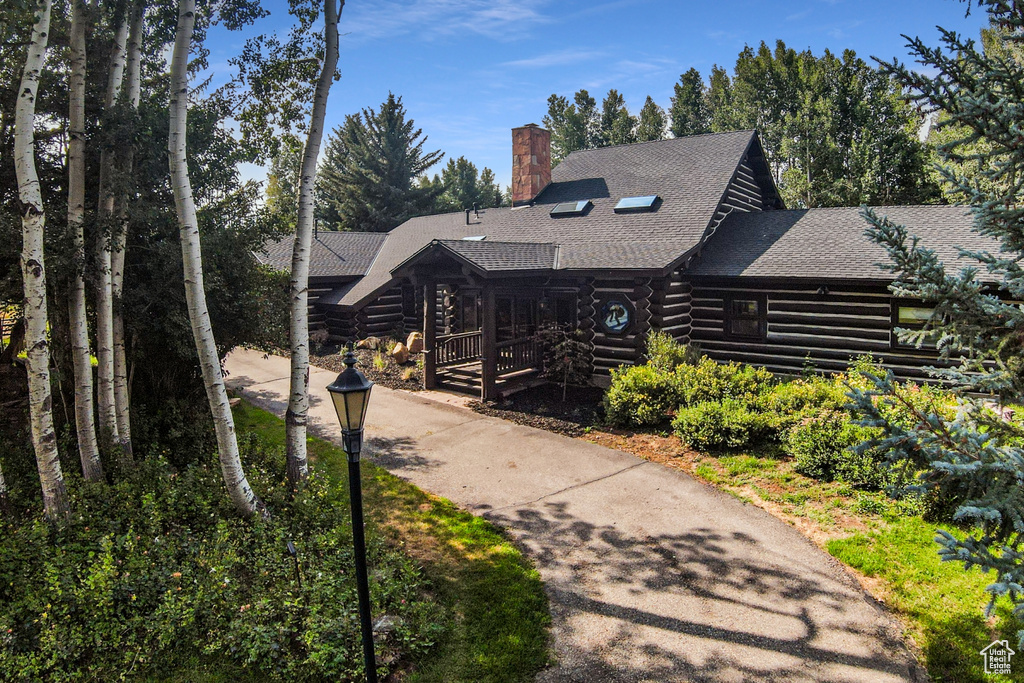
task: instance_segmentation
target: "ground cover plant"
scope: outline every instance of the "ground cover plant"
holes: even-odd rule
[[[74,514],[64,525],[50,525],[26,499],[32,490],[32,458],[21,440],[5,437],[2,464],[19,507],[0,526],[0,680],[359,680],[362,672],[343,453],[326,442],[309,442],[316,463],[309,484],[292,500],[285,485],[284,428],[281,421],[244,404],[235,410],[249,478],[273,511],[268,519],[245,520],[236,515],[225,495],[214,455],[177,469],[169,452],[151,451],[113,485],[68,479]],[[538,576],[496,528],[370,465],[364,471],[369,529],[370,584],[377,627],[378,662],[382,674],[399,669],[408,680],[439,681],[517,680],[528,677],[545,662],[547,607]]]
[[[884,450],[871,446],[882,430],[860,424],[847,394],[853,389],[868,390],[885,373],[872,358],[853,359],[847,372],[830,377],[779,378],[759,369],[698,358],[670,340],[656,338],[649,348],[647,364],[615,370],[604,401],[609,426],[594,426],[583,438],[674,467],[767,510],[801,530],[823,548],[860,573],[865,587],[897,613],[935,681],[984,681],[977,653],[994,639],[1013,638],[1020,627],[1008,600],[1000,600],[990,618],[981,610],[992,576],[943,562],[935,548],[936,532],[963,540],[967,533],[951,516],[957,500],[912,488],[916,470],[889,465]],[[894,386],[898,401],[879,401],[876,405],[890,423],[912,427],[923,410],[954,420],[958,409],[958,399],[943,390],[908,382]],[[1024,680],[1020,673],[1006,680]]]

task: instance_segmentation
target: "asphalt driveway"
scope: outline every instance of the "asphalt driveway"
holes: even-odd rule
[[[374,387],[366,428],[366,457],[424,489],[447,498],[509,530],[535,562],[551,600],[553,653],[558,663],[540,674],[537,681],[778,681],[881,682],[927,680],[900,639],[898,627],[839,564],[782,521],[678,472],[621,452],[479,414],[417,394]],[[283,416],[288,392],[288,360],[237,350],[227,359],[228,384],[257,404]],[[315,434],[340,441],[340,432],[325,387],[336,375],[311,367],[311,418]]]

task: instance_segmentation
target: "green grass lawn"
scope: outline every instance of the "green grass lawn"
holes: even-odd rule
[[[438,602],[449,611],[447,633],[430,653],[401,679],[412,682],[489,682],[500,683],[530,680],[547,662],[547,629],[550,617],[541,579],[529,562],[497,527],[458,508],[449,501],[433,496],[364,460],[362,465],[365,511],[371,526],[367,534],[380,533],[420,563]],[[284,423],[274,416],[243,401],[234,411],[238,433],[256,432],[268,443],[284,447]],[[308,450],[316,468],[334,478],[339,492],[347,492],[347,460],[343,451],[327,441],[310,438]]]
[[[992,619],[986,620],[981,608],[989,598],[984,589],[994,578],[976,571],[965,572],[960,564],[940,561],[934,540],[936,525],[914,516],[891,520],[881,529],[829,541],[826,547],[834,556],[868,576],[880,578],[886,586],[886,599],[890,606],[910,619],[912,634],[923,652],[933,680],[954,683],[969,683],[985,681],[1024,681],[1024,660],[1011,661],[1016,671],[1012,676],[984,676],[979,651],[996,639],[1009,639],[1012,649],[1017,650],[1017,631],[1024,626],[1015,620],[1005,602],[998,604]],[[942,527],[952,533],[963,534],[949,527]]]

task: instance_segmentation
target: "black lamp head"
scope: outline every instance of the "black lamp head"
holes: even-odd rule
[[[373,384],[356,368],[357,360],[350,346],[343,360],[347,368],[341,372],[333,383],[326,388],[331,395],[344,436],[361,434],[364,422],[370,394]],[[346,439],[346,443],[358,448],[357,440]],[[355,454],[349,451],[349,456],[358,455],[358,449]]]

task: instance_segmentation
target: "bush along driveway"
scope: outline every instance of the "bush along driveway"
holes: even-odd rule
[[[898,635],[898,625],[868,596],[844,568],[793,529],[758,508],[717,491],[680,472],[611,449],[481,415],[424,397],[375,387],[367,423],[368,446],[373,462],[506,528],[536,564],[551,603],[553,665],[539,673],[539,681],[622,681],[741,680],[776,681],[917,681],[922,673]],[[227,361],[231,387],[257,404],[283,414],[288,387],[287,361],[245,351],[232,354]],[[323,387],[335,377],[330,373],[311,368],[315,431],[337,439],[337,424]]]

